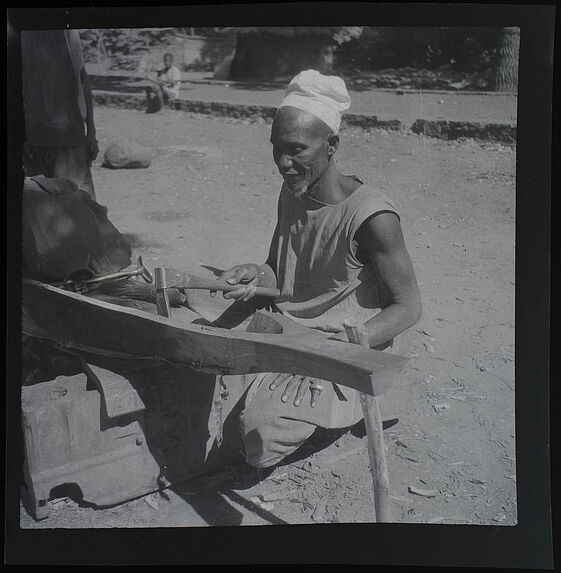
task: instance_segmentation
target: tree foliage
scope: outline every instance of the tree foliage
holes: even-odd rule
[[[108,67],[123,67],[119,65],[122,58],[140,53],[154,46],[173,40],[175,29],[171,28],[160,28],[158,29],[89,29],[80,31],[80,36],[86,61],[102,63]]]
[[[360,73],[382,73],[386,70],[404,70],[407,75],[415,70],[420,73],[477,78],[478,88],[512,91],[516,89],[519,31],[515,28],[481,27],[351,27],[282,27],[226,28],[90,29],[81,31],[86,61],[100,63],[104,69],[121,69],[136,70],[141,55],[153,47],[177,44],[189,36],[213,38],[223,35],[258,38],[264,52],[287,40],[293,40],[295,45],[304,45],[314,38],[328,49],[334,71],[347,74]],[[204,49],[208,51],[217,48],[210,42]],[[287,62],[279,61],[274,66],[282,66]],[[259,65],[270,67],[266,60]],[[262,70],[266,76],[272,70]],[[286,52],[286,58],[293,57]],[[428,78],[428,84],[435,83]]]
[[[378,70],[388,68],[421,67],[432,69],[448,64],[461,71],[474,71],[492,66],[496,57],[501,34],[501,28],[400,27],[364,27],[361,35],[342,44],[337,50],[335,55],[340,66],[348,65],[364,70]]]

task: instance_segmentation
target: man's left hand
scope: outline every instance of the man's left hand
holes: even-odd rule
[[[293,404],[297,407],[299,406],[307,390],[310,390],[311,395],[310,404],[312,408],[316,406],[323,388],[319,381],[310,377],[303,377],[294,375],[290,377],[285,389],[281,396],[281,400],[286,403],[291,398],[296,390],[296,395]],[[279,375],[269,386],[270,390],[275,390],[282,382],[286,381],[285,375]]]

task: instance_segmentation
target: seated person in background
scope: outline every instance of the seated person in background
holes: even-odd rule
[[[157,112],[163,107],[164,103],[169,105],[173,100],[178,99],[181,81],[181,74],[178,68],[173,65],[173,57],[171,53],[166,53],[163,58],[164,68],[156,72],[157,76],[156,79],[147,76],[147,79],[156,85],[146,87],[146,93],[148,105],[148,112]]]
[[[278,288],[282,295],[274,301],[275,310],[309,327],[325,332],[330,339],[348,341],[342,323],[347,319],[353,319],[366,327],[371,348],[395,352],[394,338],[420,320],[421,301],[413,267],[403,238],[399,214],[392,200],[370,185],[339,171],[334,158],[339,145],[339,127],[343,111],[349,108],[350,100],[343,80],[339,77],[325,76],[314,70],[306,70],[292,80],[274,119],[270,138],[274,161],[284,181],[279,198],[277,223],[265,264],[250,263],[236,266],[222,274],[220,278],[241,286],[237,290],[224,294],[224,298],[245,301],[251,299],[256,285]],[[241,433],[247,463],[258,468],[270,468],[294,451],[307,440],[318,427],[328,429],[349,427],[361,420],[362,412],[358,392],[332,383],[288,374],[264,373],[248,375],[244,408],[240,415]]]

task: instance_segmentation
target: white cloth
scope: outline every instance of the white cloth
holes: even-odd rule
[[[181,74],[178,68],[172,65],[168,68],[162,70],[158,72],[158,79],[163,82],[163,89],[167,95],[173,98],[178,98],[180,89],[181,81]]]
[[[350,108],[350,99],[344,81],[341,77],[323,75],[315,70],[307,70],[300,73],[292,79],[287,88],[284,98],[279,107],[290,106],[313,114],[329,126],[334,132],[338,133],[343,112]]]

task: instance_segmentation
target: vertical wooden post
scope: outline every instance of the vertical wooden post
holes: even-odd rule
[[[361,393],[360,398],[363,411],[367,435],[368,448],[374,491],[376,522],[391,522],[391,510],[389,480],[383,433],[382,419],[378,401],[376,397],[366,395]],[[368,337],[364,328],[358,326],[356,322],[348,320],[343,324],[346,332],[349,342],[369,347]]]

